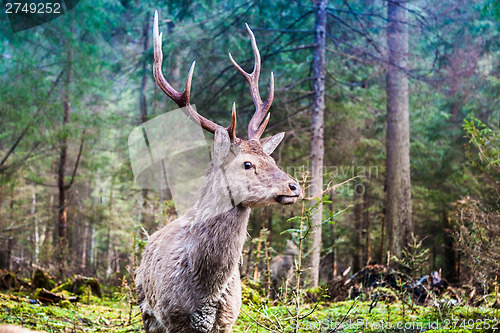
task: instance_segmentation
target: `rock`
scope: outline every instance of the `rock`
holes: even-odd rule
[[[2,271],[0,274],[0,289],[5,290],[18,289],[20,285],[20,284],[15,274],[9,271]]]
[[[75,294],[80,295],[84,294],[87,286],[91,287],[92,293],[92,294],[100,298],[102,297],[101,285],[97,279],[97,278],[86,277],[77,275],[74,279],[71,289],[71,292]]]
[[[48,290],[50,290],[54,289],[56,285],[55,284],[54,282],[46,273],[39,269],[37,269],[33,274],[32,281],[32,285],[34,289],[44,288]]]

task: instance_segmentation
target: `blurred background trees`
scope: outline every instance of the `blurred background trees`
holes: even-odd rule
[[[302,166],[309,171],[313,166],[312,141],[317,77],[321,71],[314,55],[318,47],[316,15],[318,3],[298,1],[159,1],[80,1],[70,13],[37,28],[13,34],[4,15],[0,24],[0,236],[3,251],[0,260],[2,267],[29,274],[35,267],[43,267],[63,276],[79,273],[116,281],[137,265],[146,237],[176,216],[169,194],[143,190],[135,184],[128,156],[127,136],[139,124],[175,108],[152,81],[151,21],[154,9],[159,9],[164,40],[164,71],[176,88],[182,86],[192,60],[197,60],[192,99],[200,113],[223,124],[229,121],[231,105],[235,100],[238,108],[238,131],[243,133],[254,107],[245,83],[227,59],[228,51],[247,69],[254,63],[243,23],[251,25],[262,53],[264,83],[274,71],[276,90],[268,134],[286,131],[285,140],[275,154],[278,163],[299,179]],[[498,241],[498,218],[498,131],[500,112],[498,93],[500,86],[498,3],[494,1],[439,1],[393,2],[402,18],[388,16],[388,4],[382,1],[362,0],[354,2],[327,1],[324,45],[323,186],[361,176],[329,192],[332,202],[322,210],[323,221],[333,212],[353,206],[322,227],[319,252],[310,243],[304,263],[315,268],[305,272],[305,285],[324,282],[352,265],[354,271],[370,263],[386,264],[390,244],[406,245],[393,228],[409,221],[429,252],[429,267],[441,271],[450,282],[494,278],[495,265],[480,277],[477,270],[482,267],[480,230]],[[390,193],[391,153],[399,160],[403,153],[390,147],[401,142],[386,135],[387,83],[391,75],[408,81],[409,170],[397,169],[411,176],[411,204],[407,191],[405,202],[412,212],[403,219],[395,215],[393,207],[402,207]],[[287,218],[300,213],[300,205],[253,211],[249,226],[250,238],[259,239],[266,234],[272,257],[283,250],[290,235],[281,232],[295,227]],[[258,242],[249,240],[244,252],[244,274],[251,276],[265,265],[257,250]],[[398,44],[388,47],[388,26],[396,21],[408,27],[408,50]],[[407,59],[398,62],[391,54]]]

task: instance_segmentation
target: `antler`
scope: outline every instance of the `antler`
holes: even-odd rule
[[[266,102],[262,102],[258,87],[261,65],[261,60],[259,51],[256,43],[255,36],[247,23],[246,27],[250,35],[252,46],[254,52],[255,60],[253,72],[249,74],[246,72],[235,62],[230,53],[229,54],[229,58],[238,71],[245,77],[249,85],[250,91],[256,110],[252,118],[249,123],[248,132],[249,139],[259,139],[263,133],[268,123],[270,114],[267,113],[272,103],[274,96],[274,77],[272,71],[271,74],[268,98]]]
[[[155,10],[153,29],[154,49],[154,56],[153,75],[158,85],[179,107],[187,109],[189,116],[202,126],[206,130],[214,134],[219,125],[202,116],[194,110],[190,103],[190,95],[192,79],[195,65],[195,60],[192,64],[186,81],[184,90],[183,92],[179,92],[174,89],[165,78],[162,72],[162,62],[163,58],[162,49],[162,33],[159,33],[158,18],[158,14]],[[228,132],[231,139],[235,139],[236,121],[236,109],[233,103],[232,117],[230,125],[226,129]]]

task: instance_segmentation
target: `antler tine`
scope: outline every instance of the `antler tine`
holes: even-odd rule
[[[232,112],[231,122],[229,126],[227,128],[228,133],[232,141],[233,140],[236,138],[236,120],[237,122],[236,115],[236,108],[235,103],[233,103]]]
[[[274,96],[274,77],[272,71],[271,74],[268,98],[266,102],[262,102],[258,86],[261,66],[261,58],[254,35],[247,23],[246,26],[250,36],[255,58],[254,68],[252,73],[245,72],[235,61],[229,52],[229,57],[231,62],[247,81],[249,85],[250,91],[256,110],[252,118],[249,123],[248,132],[249,139],[259,139],[267,125],[267,121],[263,122],[264,119],[272,103]]]
[[[262,135],[265,129],[266,128],[270,118],[270,113],[267,113],[267,115],[265,119],[259,127],[257,131],[254,136],[254,138],[259,139]]]
[[[159,33],[158,16],[157,10],[155,11],[153,29],[154,51],[154,58],[153,75],[158,85],[164,92],[167,95],[181,108],[186,108],[190,116],[206,130],[214,134],[216,129],[219,125],[207,119],[196,112],[190,103],[190,95],[193,72],[194,72],[195,62],[193,62],[190,68],[183,92],[179,92],[174,89],[165,78],[162,72],[162,62],[163,58],[162,47],[162,33]]]

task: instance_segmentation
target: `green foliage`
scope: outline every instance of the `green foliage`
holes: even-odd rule
[[[402,268],[406,270],[412,277],[422,276],[423,273],[427,271],[428,267],[428,262],[430,254],[430,249],[424,248],[423,245],[423,240],[420,240],[418,236],[415,236],[412,232],[410,243],[403,248],[401,258],[394,257],[394,261]],[[412,281],[413,284],[416,281]]]
[[[493,280],[498,275],[498,262],[500,258],[500,230],[499,226],[500,212],[498,201],[500,190],[500,130],[492,126],[488,126],[476,117],[469,120],[464,120],[463,128],[470,142],[465,146],[468,159],[471,165],[478,170],[485,181],[482,193],[475,196],[466,196],[455,202],[453,215],[454,225],[453,235],[456,241],[460,246],[460,250],[469,262],[469,266],[473,273],[473,281],[481,285],[485,293],[488,287],[494,284]]]
[[[466,147],[467,152],[467,156],[471,164],[478,169],[486,177],[490,180],[493,187],[498,193],[500,186],[500,130],[495,130],[489,127],[480,120],[476,118],[472,118],[470,121],[464,120],[463,127],[467,136],[469,139],[469,143]],[[476,152],[471,151],[473,146]]]
[[[259,291],[263,290],[260,286],[251,280],[242,281],[241,286],[242,291],[241,292],[242,299],[242,303],[249,306],[258,306],[262,304],[265,300]]]
[[[492,16],[499,22],[500,22],[500,0],[486,0],[485,3],[483,11],[486,14],[488,14]]]

